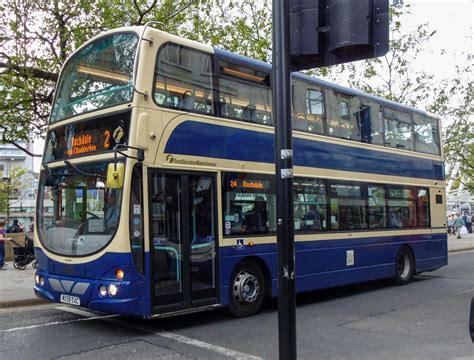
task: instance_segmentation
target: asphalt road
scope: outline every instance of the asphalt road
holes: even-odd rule
[[[418,276],[414,282],[406,286],[396,286],[387,280],[304,294],[297,297],[297,317],[298,359],[474,359],[474,347],[467,332],[470,300],[474,295],[474,252],[450,254],[448,267]],[[117,316],[105,316],[78,308],[54,305],[12,309],[0,311],[0,359],[123,359],[162,358],[167,359],[278,358],[277,304],[273,300],[256,316],[243,319],[231,319],[222,310],[168,319],[148,321]]]

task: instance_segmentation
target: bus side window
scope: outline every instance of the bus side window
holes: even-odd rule
[[[325,104],[324,93],[313,84],[308,84],[302,81],[293,79],[292,94],[293,129],[312,133],[323,134],[324,130],[323,124],[325,113]]]
[[[332,91],[328,91],[328,104],[329,108],[328,113],[328,135],[340,138],[360,141],[361,139],[360,131],[357,125],[356,116],[357,108],[358,110],[360,102],[357,97],[346,94],[337,93]]]
[[[235,64],[222,60],[219,63],[219,82],[220,100],[218,108],[220,109],[219,116],[227,118],[236,119],[264,125],[273,125],[271,114],[271,91],[269,81],[269,74],[259,70]]]
[[[166,107],[189,112],[195,112],[207,114],[213,114],[212,61],[211,55],[204,52],[191,49],[181,45],[169,43],[159,50],[155,68],[155,76],[154,99],[156,104],[162,107]]]
[[[295,178],[294,183],[294,224],[295,232],[317,232],[327,230],[327,214],[326,212],[327,204],[325,184],[322,180],[309,178]]]
[[[415,113],[414,118],[414,123],[415,147],[416,151],[438,155],[440,154],[439,137],[439,129],[437,120],[424,116]]]
[[[266,175],[235,173],[225,173],[223,177],[223,206],[224,236],[261,235],[274,233],[276,230],[276,201],[273,177]]]
[[[383,108],[383,116],[385,128],[385,144],[391,147],[408,150],[413,150],[413,141],[412,130],[413,128],[410,115],[407,113],[402,112],[386,108]]]

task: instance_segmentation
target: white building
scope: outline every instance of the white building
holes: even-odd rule
[[[13,219],[17,219],[24,224],[27,230],[35,215],[36,203],[36,194],[38,182],[38,175],[33,172],[33,158],[13,145],[0,143],[0,180],[9,182],[12,175],[16,169],[24,169],[27,171],[20,179],[21,185],[18,191],[11,191],[9,195],[9,218],[11,224]],[[32,142],[19,142],[18,144],[28,150],[32,150]],[[0,212],[0,220],[7,221],[7,212]],[[3,135],[0,130],[0,137]]]

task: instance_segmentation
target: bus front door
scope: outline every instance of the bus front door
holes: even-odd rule
[[[149,173],[150,201],[150,244],[152,260],[151,265],[153,301],[153,313],[165,313],[214,304],[218,303],[216,283],[217,279],[216,272],[217,267],[216,244],[216,207],[215,176],[210,174],[181,174],[160,172],[154,170]]]

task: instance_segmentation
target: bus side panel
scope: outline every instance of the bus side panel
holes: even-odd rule
[[[313,168],[323,168],[327,169],[353,172],[355,168],[366,173],[394,176],[401,176],[420,179],[444,180],[443,175],[434,172],[434,166],[442,167],[442,162],[430,159],[369,149],[356,148],[335,143],[310,140],[294,137],[294,165]],[[270,163],[274,163],[274,133],[266,133],[188,120],[181,123],[174,128],[165,146],[164,153],[196,156],[204,158],[210,158]]]
[[[425,271],[431,271],[448,264],[448,254],[447,233],[436,233],[431,235],[433,241],[428,241],[416,243],[412,246],[415,254],[416,266],[416,272],[419,273]]]
[[[447,264],[447,243],[446,236],[442,234],[416,234],[418,235],[390,236],[375,238],[361,238],[341,240],[311,241],[299,241],[295,242],[296,260],[296,292],[301,292],[333,287],[395,276],[395,268],[396,256],[401,246],[406,244],[411,247],[415,255],[417,272],[433,270]],[[272,296],[277,296],[277,263],[276,244],[264,244],[251,247],[247,246],[239,250],[235,247],[223,247],[221,251],[221,265],[222,283],[221,296],[223,305],[228,303],[229,283],[233,270],[238,263],[248,256],[258,257],[264,261],[271,273],[272,281]]]

